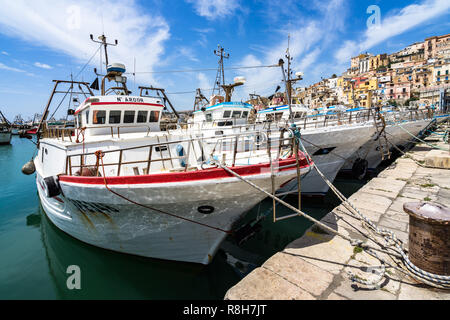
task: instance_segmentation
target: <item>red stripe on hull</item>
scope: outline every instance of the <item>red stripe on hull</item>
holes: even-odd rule
[[[91,105],[106,105],[113,104],[130,105],[147,105],[152,106],[163,107],[163,105],[159,104],[148,103],[132,102],[92,102]]]
[[[235,177],[231,174],[221,168],[213,168],[203,170],[184,172],[174,172],[148,175],[132,176],[106,177],[107,185],[140,184],[165,183],[174,182],[208,180],[212,180],[224,178]],[[62,175],[58,177],[60,182],[100,185],[104,184],[104,177],[98,177],[70,176]],[[231,167],[231,169],[240,175],[244,176],[248,176],[260,174],[262,169],[269,170],[270,166],[268,162],[264,164]],[[295,158],[291,156],[291,158],[279,161],[279,167],[295,164]],[[300,167],[304,168],[308,167],[308,163],[303,156],[300,160]],[[283,168],[277,171],[285,171],[294,169],[295,167]]]

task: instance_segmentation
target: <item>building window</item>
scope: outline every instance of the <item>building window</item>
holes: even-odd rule
[[[149,122],[158,122],[159,120],[159,111],[151,111],[150,114]],[[212,121],[212,117],[211,113],[208,113],[204,116],[206,117],[206,121]]]
[[[148,111],[138,111],[137,119],[137,123],[143,123],[147,122]]]
[[[110,111],[109,114],[109,123],[112,124],[120,123],[121,119],[121,111]]]
[[[124,123],[134,123],[135,111],[125,111],[124,114]]]
[[[105,124],[106,120],[106,111],[102,110],[94,110],[93,113],[93,124]]]

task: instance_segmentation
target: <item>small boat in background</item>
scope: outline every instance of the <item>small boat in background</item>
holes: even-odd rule
[[[10,123],[6,118],[0,110],[0,144],[10,144],[12,133],[12,128]]]

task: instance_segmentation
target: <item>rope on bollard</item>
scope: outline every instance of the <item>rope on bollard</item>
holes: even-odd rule
[[[331,189],[343,203],[344,207],[351,213],[356,214],[356,218],[363,221],[363,225],[365,225],[384,238],[386,243],[386,247],[400,254],[403,262],[409,274],[418,280],[429,285],[440,288],[450,289],[450,276],[444,276],[430,273],[415,266],[409,259],[405,252],[402,241],[390,230],[379,228],[369,219],[362,214],[321,172],[315,164],[312,164],[318,173]],[[385,260],[377,256],[376,258],[383,262]],[[364,282],[360,282],[361,279],[355,279],[353,280],[365,284]],[[306,153],[309,156],[304,146],[303,149]],[[367,250],[368,254],[371,251]]]

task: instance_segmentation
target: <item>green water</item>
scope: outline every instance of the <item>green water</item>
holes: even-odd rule
[[[164,261],[116,253],[85,244],[69,236],[55,227],[43,213],[36,190],[34,175],[24,176],[19,169],[32,157],[35,147],[30,141],[13,136],[11,146],[0,146],[0,180],[2,185],[0,195],[0,299],[223,299],[227,290],[242,278],[242,273],[228,262],[224,251],[219,251],[211,264],[207,266],[185,263]],[[304,233],[310,224],[305,218],[298,217],[274,223],[269,219],[265,219],[259,232],[240,247],[250,254],[253,261],[262,262]],[[311,200],[303,200],[302,209],[319,219],[338,204],[337,199],[329,194],[323,201]],[[69,290],[65,284],[69,275],[66,271],[69,265],[78,265],[81,270],[81,290]],[[337,180],[337,187],[348,196],[362,186],[362,182],[349,180]],[[272,201],[267,199],[250,211],[246,218],[248,220],[271,209]],[[289,210],[278,206],[276,215],[290,214]],[[287,197],[287,201],[295,206],[298,201],[295,197]],[[226,243],[232,243],[233,239],[228,239]]]

